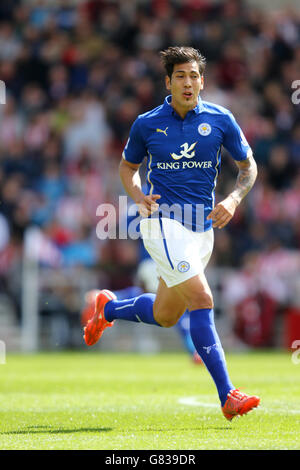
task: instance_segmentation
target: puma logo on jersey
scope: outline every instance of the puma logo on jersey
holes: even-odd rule
[[[194,157],[195,156],[195,152],[194,149],[197,142],[196,142],[190,145],[187,143],[182,144],[179,148],[183,147],[183,150],[181,150],[179,155],[175,154],[176,153],[171,153],[171,155],[174,160],[178,160],[184,157],[189,159]]]
[[[157,127],[156,132],[159,132],[165,134],[167,137],[167,131],[168,127],[167,126],[165,130],[163,130],[158,128]]]

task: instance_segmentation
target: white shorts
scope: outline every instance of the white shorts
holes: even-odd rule
[[[149,258],[142,260],[138,267],[136,275],[136,281],[138,285],[142,285],[145,289],[147,293],[156,293],[159,283],[159,276],[156,265],[155,260],[154,262],[152,258]]]
[[[175,220],[166,218],[146,218],[141,220],[140,225],[140,229],[145,247],[156,264],[158,273],[166,283],[169,288],[181,283],[204,271],[212,253],[214,241],[214,234],[213,229],[203,232],[194,232],[186,228],[179,222]]]

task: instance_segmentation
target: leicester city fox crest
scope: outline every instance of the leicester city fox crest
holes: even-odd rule
[[[200,135],[204,136],[208,136],[211,132],[211,128],[210,124],[206,123],[203,123],[198,126],[198,131]]]
[[[178,264],[177,268],[179,272],[183,273],[187,272],[190,268],[190,264],[186,261],[182,261],[179,263]]]

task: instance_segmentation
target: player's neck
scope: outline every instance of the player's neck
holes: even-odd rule
[[[179,116],[184,120],[188,112],[195,108],[197,105],[197,103],[194,103],[189,106],[182,106],[172,98],[170,104]]]

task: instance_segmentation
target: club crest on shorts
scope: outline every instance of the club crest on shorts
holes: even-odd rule
[[[180,261],[182,262],[178,263],[177,268],[179,272],[183,273],[187,272],[190,268],[190,264],[186,261]]]
[[[206,123],[203,123],[198,126],[198,132],[203,136],[208,136],[211,132],[211,128],[210,124]]]

